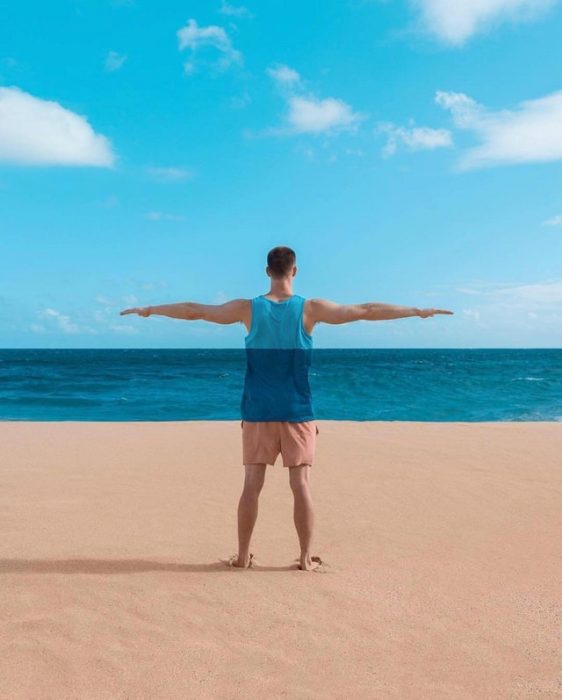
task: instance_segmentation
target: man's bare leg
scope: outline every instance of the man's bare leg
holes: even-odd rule
[[[233,565],[239,567],[247,567],[250,560],[250,542],[254,527],[257,519],[259,495],[263,486],[265,477],[266,464],[245,464],[245,481],[238,508],[238,531],[239,545],[238,560]]]
[[[290,484],[294,497],[294,521],[297,531],[301,548],[300,559],[300,568],[304,570],[312,570],[318,567],[318,557],[312,558],[310,550],[315,519],[309,481],[310,465],[302,465],[289,467],[290,479]]]

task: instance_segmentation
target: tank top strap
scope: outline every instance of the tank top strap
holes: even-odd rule
[[[267,301],[261,296],[257,296],[252,299],[252,315],[254,319],[255,317],[256,322],[260,320],[264,315],[265,308]]]

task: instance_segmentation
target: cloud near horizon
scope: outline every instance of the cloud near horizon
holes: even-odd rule
[[[458,291],[465,294],[489,298],[516,306],[521,304],[526,305],[541,306],[559,305],[562,301],[562,280],[545,280],[539,282],[519,285],[494,283],[483,283],[476,285],[459,288]]]
[[[474,35],[506,22],[521,22],[532,21],[545,13],[560,0],[454,0],[411,0],[411,4],[418,10],[422,26],[427,31],[435,36],[444,43],[453,46],[461,46]]]
[[[562,327],[562,315],[559,310],[562,300],[562,279],[552,279],[533,283],[516,285],[503,283],[494,283],[482,282],[456,290],[472,297],[471,308],[462,309],[465,319],[483,328],[495,332],[499,329],[512,330],[517,328],[531,332],[534,339],[539,338],[545,327],[558,328]]]
[[[16,164],[44,166],[50,165],[63,166],[81,166],[112,167],[116,160],[109,141],[105,136],[95,133],[85,117],[77,114],[63,107],[56,101],[40,99],[16,87],[0,87],[0,161]]]

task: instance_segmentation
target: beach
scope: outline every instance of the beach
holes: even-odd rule
[[[288,472],[280,462],[268,467],[251,548],[257,563],[247,571],[226,566],[225,560],[237,551],[237,507],[243,481],[240,420],[168,422],[0,422],[0,489],[2,534],[0,604],[0,698],[43,699],[300,698],[304,699],[395,698],[562,698],[562,459],[562,422],[449,423],[320,421],[316,457],[310,473],[316,520],[312,552],[326,561],[319,571],[307,572],[295,568],[299,551]]]

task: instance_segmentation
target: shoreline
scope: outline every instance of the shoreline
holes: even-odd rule
[[[546,424],[557,425],[561,424],[562,420],[508,420],[486,421],[440,421],[374,420],[326,419],[313,419],[319,423],[351,424],[366,425],[390,425],[394,424],[415,425],[492,425],[496,424],[517,425],[527,425]],[[153,424],[176,424],[209,423],[225,424],[230,423],[240,423],[241,418],[236,419],[198,419],[176,420],[141,420],[135,421],[127,420],[123,421],[107,420],[78,420],[74,419],[62,420],[51,420],[7,419],[0,419],[0,425],[10,424],[97,424],[133,425],[138,423]]]

